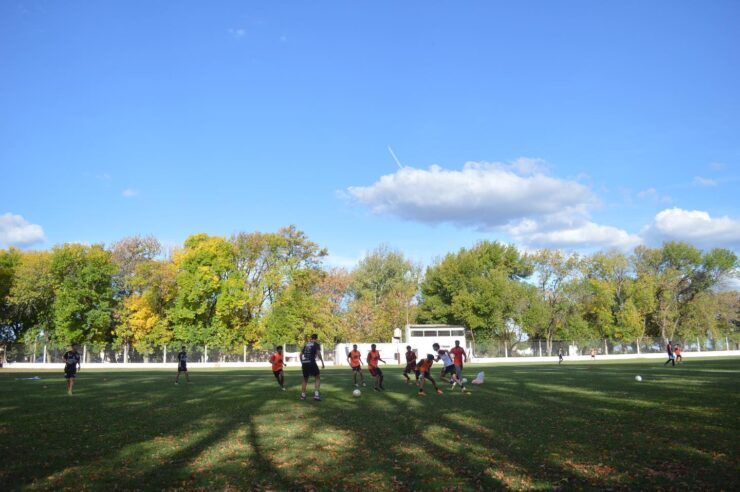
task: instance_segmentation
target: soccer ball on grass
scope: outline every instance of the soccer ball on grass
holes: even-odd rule
[[[359,389],[355,389],[353,392],[353,396],[356,397],[362,396],[361,395],[361,391]]]
[[[642,377],[640,375],[636,375],[638,376],[635,376],[635,380],[639,382],[642,381]]]

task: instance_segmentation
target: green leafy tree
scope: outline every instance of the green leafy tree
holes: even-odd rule
[[[421,286],[421,299],[419,305],[418,318],[421,322],[434,323],[461,324],[474,331],[476,337],[481,338],[508,337],[510,330],[506,327],[509,320],[517,318],[521,312],[511,300],[510,292],[516,292],[521,280],[531,275],[533,270],[529,258],[520,254],[515,247],[489,242],[481,242],[471,249],[461,249],[457,254],[449,254],[440,262],[427,269],[426,276]]]
[[[349,330],[352,340],[390,340],[394,329],[402,327],[414,317],[413,301],[418,291],[420,268],[398,251],[382,245],[362,259],[352,273],[352,278],[349,288],[351,299],[349,306],[351,325]]]
[[[114,309],[116,302],[112,281],[117,266],[113,263],[111,253],[99,245],[88,246],[79,244],[66,244],[52,249],[51,270],[54,284],[55,298],[53,306],[54,331],[53,338],[60,343],[68,344],[74,342],[96,342],[110,340]]]

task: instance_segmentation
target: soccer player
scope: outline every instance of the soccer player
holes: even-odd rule
[[[362,386],[365,386],[364,378],[361,367],[362,365],[361,358],[361,354],[358,349],[356,344],[353,345],[353,350],[348,354],[347,359],[352,369],[353,373],[354,386],[359,387],[357,380],[357,376],[359,375]]]
[[[176,385],[179,384],[179,378],[181,373],[185,373],[186,380],[189,385],[191,383],[188,372],[187,367],[187,355],[185,346],[182,346],[180,351],[177,356],[178,364],[178,370],[175,382]]]
[[[284,382],[284,378],[283,369],[285,365],[282,346],[276,346],[276,352],[272,354],[269,360],[272,365],[272,370],[275,377],[282,390],[286,392],[286,388]]]
[[[679,364],[682,360],[682,350],[681,346],[677,344],[675,347],[674,352],[676,364]]]
[[[460,342],[456,340],[455,345],[450,351],[453,357],[453,362],[455,366],[456,374],[458,379],[462,385],[462,380],[463,360],[467,363],[467,355],[464,349],[460,346]]]
[[[440,376],[443,381],[449,382],[453,390],[456,384],[460,384],[461,389],[464,393],[466,390],[461,379],[458,378],[454,363],[448,351],[440,348],[439,343],[433,343],[433,349],[438,352],[435,361],[443,361],[443,368]],[[449,374],[449,379],[445,377]]]
[[[317,356],[321,362],[323,370],[325,367],[321,352],[321,347],[317,340],[318,338],[317,334],[312,334],[308,342],[303,347],[300,354],[303,375],[303,379],[300,400],[306,400],[306,388],[310,377],[315,377],[315,388],[313,400],[317,401],[321,401],[320,392],[320,372],[316,360]]]
[[[563,354],[562,347],[558,349],[558,353],[559,363],[560,365],[563,361]]]
[[[663,364],[665,365],[671,363],[673,368],[674,366],[675,368],[675,358],[671,341],[668,341],[666,348],[668,356],[668,360]]]
[[[80,360],[81,362],[81,357],[77,349],[78,345],[73,343],[68,351],[63,354],[63,358],[65,362],[65,367],[64,371],[68,395],[72,395],[73,388],[77,372],[81,367]]]
[[[426,358],[422,359],[416,366],[416,375],[419,380],[419,390],[417,394],[419,396],[425,396],[424,387],[425,380],[429,380],[438,394],[444,394],[438,387],[435,380],[431,375],[431,368],[434,362],[434,357],[432,354],[428,354]]]
[[[411,381],[408,374],[412,372],[416,372],[416,361],[417,357],[415,352],[413,352],[411,346],[407,346],[407,351],[405,355],[407,363],[405,368],[403,374],[407,381],[407,385],[411,383]],[[417,373],[416,378],[417,385],[419,379],[418,375]]]
[[[367,361],[370,374],[374,377],[375,381],[374,389],[377,391],[384,390],[383,383],[384,377],[382,371],[378,366],[378,362],[387,363],[380,356],[379,350],[376,350],[376,344],[372,344],[371,349],[367,356]]]

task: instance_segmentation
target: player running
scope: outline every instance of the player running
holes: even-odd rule
[[[463,381],[462,380],[463,361],[467,362],[467,355],[464,349],[460,346],[460,342],[456,340],[455,345],[450,351],[453,357],[453,362],[455,366],[456,374],[459,381]]]
[[[321,401],[320,392],[320,372],[316,360],[317,356],[321,362],[323,370],[325,367],[321,353],[321,349],[320,345],[317,341],[317,334],[312,334],[308,342],[303,347],[300,354],[303,375],[303,379],[300,400],[306,400],[306,389],[309,378],[313,376],[315,379],[315,388],[313,400],[317,401]]]
[[[461,379],[458,377],[455,365],[450,355],[449,351],[440,348],[439,343],[434,343],[433,348],[437,353],[436,361],[442,361],[444,366],[441,372],[441,379],[451,384],[451,389],[453,391],[456,384],[460,385],[462,392],[466,391]],[[445,378],[449,374],[449,379]]]
[[[68,395],[72,395],[75,380],[77,371],[81,368],[81,357],[77,349],[78,345],[73,343],[68,351],[63,354],[63,358],[65,362],[65,367],[64,371],[66,382],[67,391]]]
[[[286,392],[286,388],[284,382],[284,376],[283,369],[286,365],[284,361],[283,348],[282,346],[276,346],[276,352],[272,354],[269,360],[272,365],[272,370],[275,377],[282,390]]]
[[[376,344],[372,344],[371,349],[367,356],[367,361],[370,374],[374,377],[375,381],[374,389],[377,391],[384,390],[383,383],[384,377],[382,371],[378,366],[378,362],[387,363],[380,356],[379,350],[376,350]]]
[[[417,358],[416,353],[412,350],[411,346],[407,346],[407,351],[405,355],[407,363],[405,368],[403,372],[403,376],[407,379],[407,384],[412,383],[408,375],[408,374],[412,372],[416,373],[416,362]],[[416,382],[418,386],[419,377],[417,373],[416,378]]]
[[[362,386],[366,386],[364,381],[364,377],[362,371],[361,353],[358,349],[356,344],[353,345],[353,350],[348,354],[347,359],[352,369],[353,373],[354,386],[359,387],[357,380],[358,375],[359,375]]]
[[[431,375],[431,368],[434,362],[434,357],[432,354],[428,354],[426,358],[422,359],[416,366],[416,376],[419,380],[419,388],[417,396],[425,396],[424,387],[425,380],[428,380],[432,383],[434,388],[439,395],[443,394],[442,390],[439,389],[434,379]]]
[[[187,366],[187,355],[185,346],[182,346],[180,351],[177,356],[178,364],[178,370],[175,382],[176,385],[179,384],[179,380],[180,374],[184,372],[188,384],[192,383],[190,382]]]

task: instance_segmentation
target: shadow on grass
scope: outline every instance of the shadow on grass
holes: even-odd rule
[[[291,392],[279,392],[271,375],[239,378],[232,371],[221,378],[215,371],[200,379],[194,374],[194,384],[175,387],[168,373],[139,372],[91,377],[80,382],[79,395],[69,398],[34,387],[22,396],[0,387],[4,403],[3,414],[24,439],[0,443],[7,467],[0,477],[0,488],[56,489],[73,482],[92,489],[231,489],[300,490],[304,489],[387,490],[461,489],[468,490],[590,488],[737,488],[738,447],[729,427],[738,421],[737,368],[736,363],[701,364],[697,371],[669,372],[647,366],[610,364],[594,369],[537,366],[487,369],[487,382],[469,397],[456,392],[417,398],[415,386],[405,386],[399,373],[388,371],[389,393],[364,392],[361,398],[350,397],[351,375],[332,370],[322,386],[325,402],[296,402],[296,373],[289,373]],[[637,367],[645,376],[645,384],[635,384],[632,378]],[[0,423],[0,435],[8,436],[7,424]],[[711,383],[701,383],[710,372]]]

